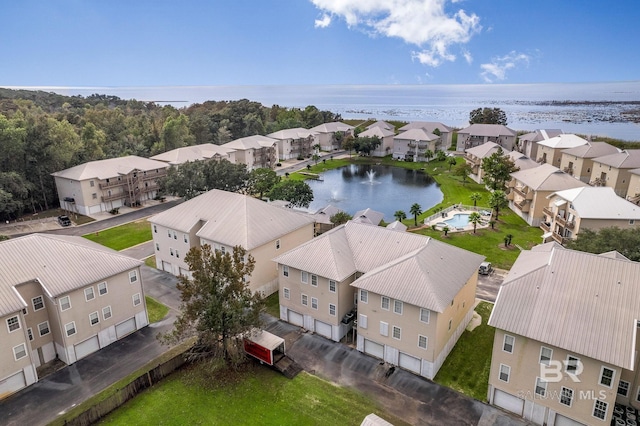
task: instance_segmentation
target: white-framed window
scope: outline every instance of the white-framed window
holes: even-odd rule
[[[403,311],[403,302],[398,300],[394,300],[394,313],[401,315],[402,315]]]
[[[614,381],[615,374],[615,370],[602,366],[601,369],[600,375],[599,384],[606,387],[611,388]]]
[[[312,297],[311,300],[311,305],[312,309],[318,310],[318,299],[314,297]]]
[[[44,308],[44,303],[43,296],[40,295],[33,298],[32,299],[32,305],[35,312]]]
[[[311,285],[317,287],[318,283],[318,279],[317,275],[312,274],[311,277]]]
[[[608,403],[604,401],[598,399],[594,401],[593,416],[601,420],[605,420],[607,413]]]
[[[102,311],[103,319],[106,320],[112,317],[112,315],[111,306],[107,306],[102,309]]]
[[[224,254],[226,253],[226,249],[225,246],[221,246],[220,249],[221,253]]]
[[[183,234],[183,239],[184,243],[188,244],[189,240],[188,238],[188,234]]]
[[[39,323],[38,326],[39,334],[41,337],[46,335],[50,333],[50,329],[48,321],[44,321],[46,322]]]
[[[175,251],[176,258],[180,258],[179,251],[177,248]]]
[[[17,330],[20,329],[20,321],[18,316],[9,317],[6,321],[9,333]]]
[[[576,372],[578,368],[578,363],[580,362],[579,358],[569,355],[567,356],[566,365],[566,372],[568,373],[572,373],[572,374]]]
[[[137,271],[134,270],[129,272],[129,279],[130,283],[134,283],[138,281]]]
[[[571,407],[573,399],[574,392],[573,389],[562,386],[561,390],[560,403],[567,406]]]
[[[388,336],[388,327],[390,325],[386,322],[380,321],[380,334],[383,336]]]
[[[389,310],[390,308],[390,298],[385,296],[382,296],[381,299],[381,308],[385,310]]]
[[[329,314],[332,316],[336,316],[336,305],[334,304],[329,304]]]
[[[430,310],[425,308],[421,308],[420,311],[420,321],[428,324],[430,320]]]
[[[540,353],[539,363],[546,365],[549,365],[553,355],[553,350],[547,347],[541,346]]]
[[[65,296],[59,299],[61,312],[62,311],[65,311],[71,308],[70,298],[69,296]]]
[[[365,329],[367,329],[368,325],[368,318],[367,316],[363,314],[359,314],[359,320],[358,327]]]
[[[28,336],[29,340],[29,341],[33,341],[34,338],[32,328],[28,328],[27,331]]]
[[[504,364],[500,364],[499,373],[499,378],[500,380],[508,383],[509,382],[510,374],[510,366]]]
[[[535,394],[540,396],[543,397],[546,395],[547,387],[548,382],[547,382],[539,377],[536,377],[535,388]]]
[[[515,337],[507,334],[504,335],[503,344],[503,351],[509,353],[513,353],[513,350],[515,341]]]
[[[160,247],[159,243],[155,243],[156,252],[157,251],[161,250],[160,249]]]
[[[156,233],[157,233],[157,225],[154,224],[153,227],[153,232]]]
[[[102,296],[108,293],[107,281],[104,282],[98,284],[98,292],[100,296]]]
[[[288,288],[283,288],[283,296],[284,298],[289,300],[290,298],[290,289]]]
[[[13,352],[15,361],[16,361],[27,356],[26,349],[26,347],[24,343],[21,344],[14,347],[13,348]]]
[[[302,305],[307,306],[308,306],[308,296],[306,294],[302,294],[301,297],[301,301]]]
[[[629,225],[633,225],[635,224],[635,220],[634,219],[630,219],[629,221]]]
[[[630,383],[626,381],[620,380],[619,383],[618,387],[617,394],[621,396],[626,397],[628,396],[629,392]]]
[[[92,193],[92,199],[97,199],[97,193]]]
[[[280,241],[280,239],[277,239],[275,243],[276,249],[277,250],[279,250],[281,246]]]
[[[173,248],[170,248],[170,256],[174,257],[172,256],[174,256],[174,252]]]
[[[170,229],[167,230],[168,236],[170,238],[172,237],[172,233]]]
[[[336,281],[332,280],[329,280],[329,290],[331,293],[335,293],[336,291]]]
[[[418,335],[418,347],[423,349],[427,349],[428,347],[428,336]]]
[[[368,291],[366,290],[360,289],[360,302],[364,303],[368,303]]]
[[[141,304],[141,297],[140,293],[137,293],[132,296],[133,306],[137,306]]]
[[[173,232],[173,239],[176,240],[177,240],[177,234],[175,230]]]
[[[90,183],[90,187],[95,187],[95,183],[94,180],[91,180]]]
[[[288,277],[289,275],[289,267],[287,265],[283,265],[283,276],[284,276]]]
[[[65,328],[66,334],[67,336],[71,336],[75,334],[76,334],[76,328],[75,323],[73,320],[72,322],[65,324]]]
[[[88,301],[93,300],[95,297],[95,295],[93,287],[88,287],[84,289],[85,300]]]
[[[308,272],[304,271],[301,271],[301,281],[302,283],[307,284],[308,282]]]
[[[99,315],[97,311],[95,312],[94,312],[89,315],[90,321],[91,326],[95,325],[99,323]]]
[[[393,326],[392,331],[392,337],[395,339],[400,340],[401,338],[401,328],[396,326]]]
[[[23,308],[22,310],[23,316],[29,315],[28,314],[28,310],[27,308]]]

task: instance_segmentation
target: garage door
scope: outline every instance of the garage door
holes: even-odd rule
[[[522,416],[523,412],[524,400],[513,395],[507,393],[500,390],[496,389],[494,395],[494,405],[502,408],[506,410],[517,414]]]
[[[384,346],[375,342],[365,339],[364,342],[364,352],[375,357],[382,359],[384,358]]]
[[[556,415],[555,425],[558,426],[585,426],[584,424],[559,414]]]
[[[316,320],[315,325],[315,331],[316,333],[321,335],[330,339],[332,338],[332,326],[329,324]]]
[[[172,273],[172,269],[171,264],[165,261],[162,261],[163,270],[166,272]]]
[[[23,372],[19,370],[19,372],[0,381],[0,399],[4,398],[17,391],[25,387],[26,384]]]
[[[100,349],[99,343],[98,336],[96,335],[76,345],[75,346],[76,360],[79,360],[96,351]]]
[[[131,333],[136,330],[136,326],[135,319],[134,317],[131,318],[121,323],[116,325],[116,335],[117,339],[119,339]]]
[[[421,369],[421,360],[413,356],[400,352],[399,355],[399,366],[403,368],[413,372],[420,375]]]
[[[304,322],[303,315],[299,313],[289,310],[288,311],[288,322],[292,324],[297,326],[304,327]]]

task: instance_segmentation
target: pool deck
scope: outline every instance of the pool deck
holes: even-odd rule
[[[437,230],[441,230],[445,227],[443,225],[446,220],[453,219],[456,214],[469,214],[475,211],[481,214],[482,218],[480,222],[477,224],[476,229],[481,229],[489,227],[489,221],[491,217],[491,211],[485,208],[479,207],[475,209],[471,207],[463,206],[450,209],[446,209],[437,217],[424,224],[430,227],[435,225]],[[449,232],[454,233],[454,232],[473,231],[474,228],[472,223],[468,223],[466,226],[460,227],[455,227],[448,224]]]

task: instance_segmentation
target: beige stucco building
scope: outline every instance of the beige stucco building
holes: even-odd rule
[[[178,275],[189,275],[189,268],[183,258],[191,248],[207,244],[216,250],[230,251],[236,246],[242,246],[255,260],[255,268],[249,280],[251,290],[267,295],[277,291],[278,286],[276,265],[272,262],[272,258],[313,238],[314,234],[314,221],[311,216],[282,207],[278,207],[249,196],[220,190],[212,190],[150,218],[157,268]]]
[[[234,140],[223,145],[221,147],[228,150],[234,150],[235,163],[245,164],[249,171],[259,168],[273,168],[279,158],[278,143],[276,139],[270,137],[259,135],[255,135]]]
[[[407,131],[413,129],[421,129],[425,130],[428,134],[432,134],[439,135],[442,145],[442,150],[448,150],[452,147],[453,133],[453,129],[439,122],[433,122],[415,121],[407,124],[397,129],[401,132]]]
[[[500,146],[506,151],[512,151],[515,145],[517,134],[515,131],[503,125],[493,124],[473,124],[463,129],[458,131],[456,151],[463,152],[470,148],[489,142],[493,142]]]
[[[630,170],[640,168],[640,149],[635,150],[623,150],[617,153],[607,155],[599,157],[593,158],[593,169],[591,174],[590,183],[596,186],[605,186],[613,188],[618,196],[625,197],[627,194],[631,177]]]
[[[381,142],[379,146],[373,151],[372,151],[370,155],[376,157],[383,157],[392,153],[395,133],[394,130],[389,129],[381,125],[379,126],[374,126],[372,125],[366,130],[359,134],[358,137],[378,137]]]
[[[564,132],[559,129],[537,129],[535,131],[518,136],[517,141],[517,150],[532,159],[538,159],[538,142],[546,140],[562,134]]]
[[[565,150],[587,145],[588,141],[574,134],[561,134],[557,136],[537,142],[538,148],[536,162],[550,164],[561,169],[561,164],[562,154]]]
[[[278,158],[281,160],[295,159],[301,157],[306,157],[312,154],[314,142],[317,132],[303,128],[292,128],[290,129],[285,129],[268,134],[267,136],[276,140],[278,151]]]
[[[437,135],[429,132],[423,128],[415,128],[401,132],[395,136],[393,142],[393,158],[399,160],[419,162],[429,160],[435,156],[436,151],[443,150],[442,139]],[[427,151],[431,152],[432,157],[427,159],[426,155]]]
[[[588,142],[589,143],[577,147],[563,150],[559,168],[570,175],[586,183],[590,182],[593,166],[593,159],[599,157],[620,152],[619,149],[605,142]]]
[[[192,161],[201,161],[214,160],[219,161],[223,159],[235,164],[235,150],[230,148],[209,143],[205,144],[195,145],[177,148],[151,157],[152,160],[161,161],[173,166],[178,166],[181,164]]]
[[[337,132],[341,132],[344,136],[353,135],[355,127],[342,122],[332,122],[328,123],[324,123],[311,128],[310,131],[313,132],[313,145],[319,145],[321,150],[326,151],[341,149],[340,142],[335,137]]]
[[[38,380],[37,368],[57,358],[68,365],[149,324],[140,273],[141,262],[79,237],[32,234],[27,236],[0,242],[0,248],[3,270],[0,276],[0,352],[0,399]]]

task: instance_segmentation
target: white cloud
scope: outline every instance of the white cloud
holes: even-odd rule
[[[320,19],[316,19],[314,25],[317,28],[325,28],[329,26],[331,22],[331,16],[327,14],[323,14],[322,18]]]
[[[468,50],[464,49],[462,49],[462,54],[468,64],[470,64],[473,62],[473,58],[471,54]]]
[[[507,71],[515,68],[520,65],[528,65],[530,60],[530,56],[523,53],[519,53],[512,51],[501,57],[494,57],[490,63],[483,64],[479,67],[483,70],[480,74],[484,81],[488,83],[505,80]]]
[[[452,45],[467,43],[473,35],[481,30],[480,18],[473,13],[469,14],[461,9],[453,14],[446,14],[445,9],[447,2],[458,3],[454,0],[311,0],[314,5],[324,13],[323,20],[316,20],[316,27],[324,27],[318,22],[324,22],[326,17],[342,17],[349,27],[361,29],[373,36],[381,36],[398,38],[419,49],[412,52],[412,57],[427,66],[437,67],[445,61],[454,61],[457,57],[449,51]]]

